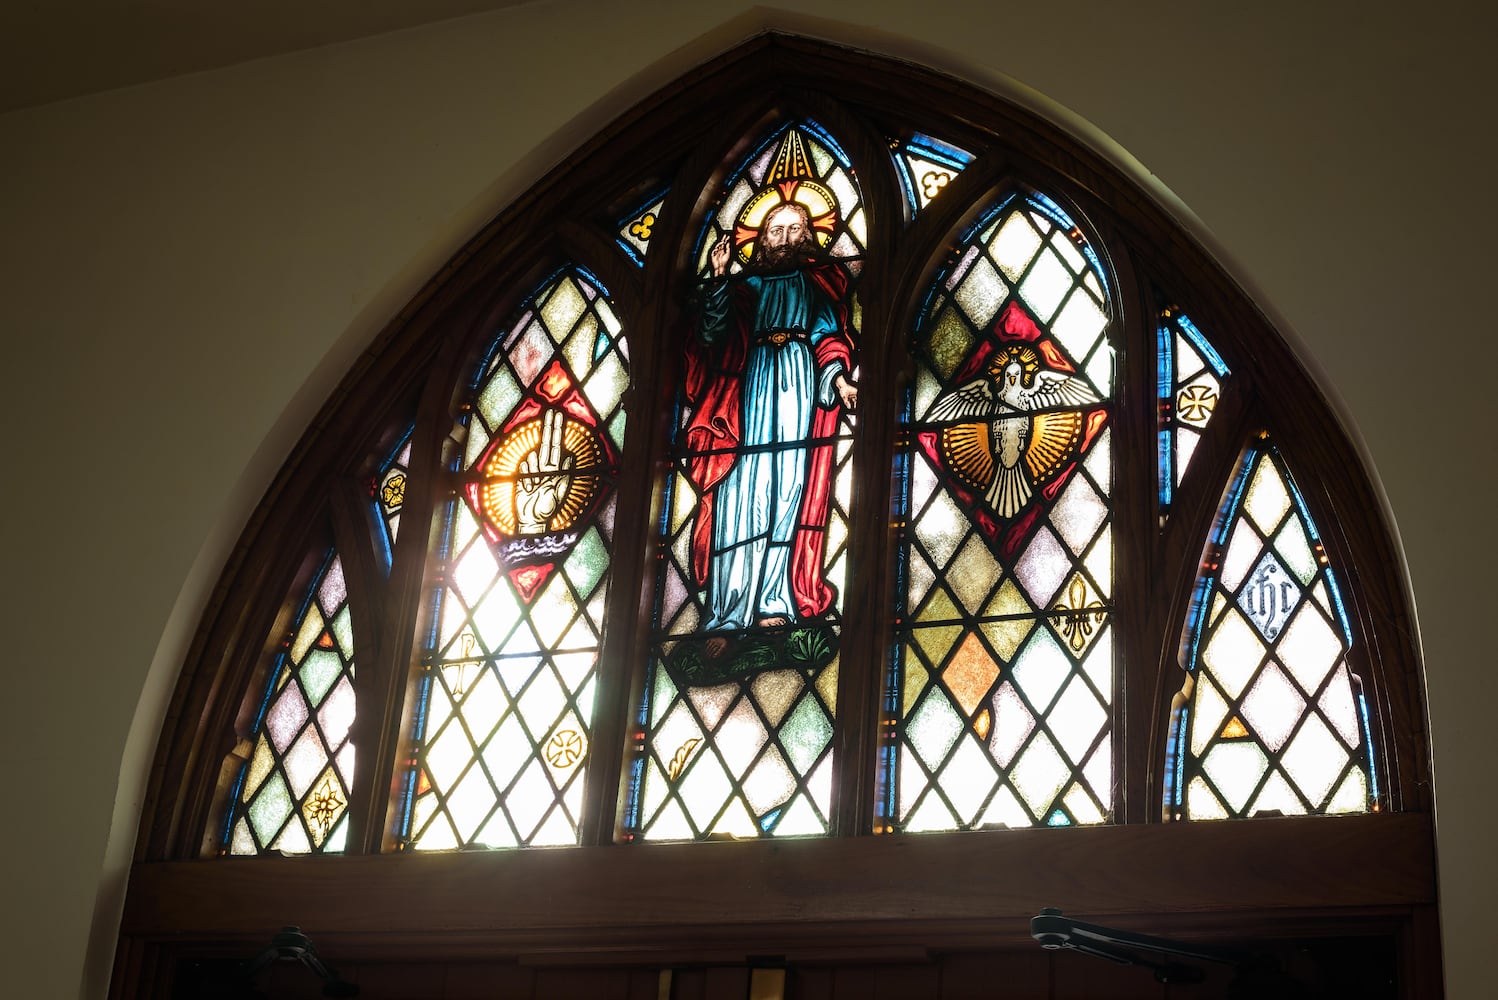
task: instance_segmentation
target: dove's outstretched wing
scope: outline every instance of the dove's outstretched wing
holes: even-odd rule
[[[1100,398],[1086,382],[1078,377],[1050,371],[1041,371],[1036,374],[1034,384],[1025,394],[1026,409],[1037,410],[1062,406],[1078,406],[1099,402]]]
[[[965,384],[937,399],[925,416],[926,421],[933,423],[980,419],[985,420],[1007,409],[997,395],[993,381],[987,378],[981,378]]]

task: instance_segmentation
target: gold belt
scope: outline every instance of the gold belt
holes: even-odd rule
[[[793,340],[802,341],[807,340],[807,335],[804,331],[786,330],[775,330],[761,334],[761,341],[780,347]]]

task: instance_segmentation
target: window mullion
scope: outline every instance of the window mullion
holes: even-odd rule
[[[386,613],[380,618],[374,682],[361,686],[360,719],[366,719],[364,705],[369,704],[368,730],[378,734],[369,747],[359,749],[359,785],[368,774],[367,818],[359,848],[364,853],[381,853],[396,848],[396,831],[403,817],[403,794],[392,789],[405,788],[411,753],[410,730],[416,708],[412,696],[422,668],[413,661],[417,651],[417,629],[425,626],[430,603],[426,571],[437,513],[444,509],[452,489],[444,458],[451,421],[448,409],[461,337],[448,342],[429,372],[418,409],[412,441],[407,488],[401,517],[403,528],[394,546],[391,568],[384,585]]]

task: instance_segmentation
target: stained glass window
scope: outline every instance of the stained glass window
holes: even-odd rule
[[[913,216],[928,205],[974,158],[972,154],[960,148],[927,135],[916,133],[904,141],[896,140],[891,143],[909,213]]]
[[[1158,328],[1157,361],[1160,422],[1159,435],[1159,500],[1162,517],[1168,511],[1197,445],[1217,407],[1228,368],[1206,337],[1185,314],[1173,308],[1162,309]]]
[[[460,466],[462,492],[449,502],[438,551],[440,587],[416,721],[417,764],[408,777],[406,844],[417,849],[575,843],[590,749],[593,701],[613,542],[618,460],[623,444],[628,355],[619,320],[600,282],[572,267],[549,280],[498,338],[475,386]]]
[[[1348,666],[1351,632],[1336,578],[1317,530],[1280,454],[1265,441],[1247,451],[1226,496],[1196,584],[1183,653],[1187,674],[1172,722],[1166,810],[1169,817],[1191,819],[1363,812],[1376,807],[1379,792],[1371,762],[1367,704],[1360,680]]]
[[[862,201],[847,158],[833,139],[812,122],[801,122],[775,131],[733,173],[700,238],[697,324],[687,346],[670,478],[664,503],[649,678],[636,720],[642,739],[635,755],[626,818],[629,835],[654,840],[820,834],[829,826],[833,760],[831,752],[852,475],[850,456],[857,394],[857,302],[851,286],[861,267],[865,238]]]
[[[615,237],[616,242],[634,264],[642,267],[660,217],[666,194],[662,191],[650,197],[637,209],[620,222]]]
[[[931,290],[914,338],[915,375],[906,402],[895,490],[900,546],[893,645],[885,686],[878,828],[915,831],[978,827],[1104,823],[1112,812],[1113,763],[1110,720],[1114,690],[1112,507],[1113,469],[1109,402],[1113,391],[1113,352],[1106,334],[1110,310],[1103,273],[1079,229],[1054,202],[1036,195],[1012,195],[975,225]]]
[[[270,683],[260,704],[253,734],[254,754],[240,772],[222,850],[232,855],[332,853],[343,851],[347,832],[346,814],[354,766],[354,747],[347,738],[355,716],[354,641],[342,562],[336,554],[330,554],[303,598],[290,641],[271,670]]]
[[[378,471],[371,484],[372,501],[375,505],[378,519],[382,531],[380,539],[384,563],[387,571],[390,565],[406,495],[410,461],[411,433],[409,429],[392,454]]]

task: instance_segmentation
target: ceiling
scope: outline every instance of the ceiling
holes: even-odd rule
[[[66,3],[41,0],[0,3],[0,113],[101,91],[307,48],[321,46],[537,0],[258,0],[237,5],[219,0],[70,0]]]

